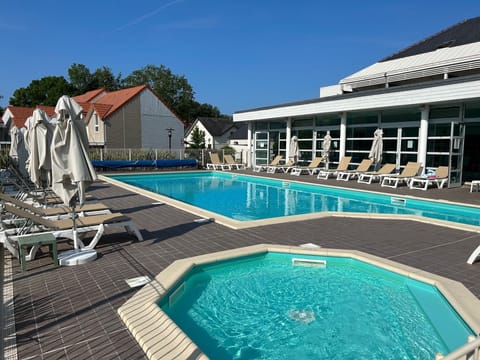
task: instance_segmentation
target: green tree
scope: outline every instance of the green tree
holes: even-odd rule
[[[9,101],[9,103],[14,106],[19,106],[34,107],[37,105],[42,105],[55,106],[59,98],[63,95],[72,95],[74,89],[63,76],[50,76],[37,80],[33,80],[28,87],[16,89]]]
[[[71,86],[74,88],[75,95],[83,94],[91,90],[98,88],[94,77],[86,66],[82,64],[75,64],[74,62],[68,70],[68,74]]]
[[[205,147],[205,132],[201,130],[197,127],[195,127],[192,131],[191,142],[189,145],[190,148],[195,149],[204,149]]]
[[[109,91],[114,91],[120,89],[122,86],[122,81],[120,73],[115,77],[110,68],[104,66],[95,70],[93,74],[93,78],[95,79],[96,84],[96,88],[103,88]]]
[[[195,101],[193,101],[191,105],[191,109],[190,111],[191,115],[189,119],[190,120],[194,120],[198,118],[199,117],[209,117],[216,118],[223,117],[219,109],[216,107],[207,103],[205,103],[201,104]]]
[[[91,73],[90,69],[82,64],[73,64],[68,70],[68,72],[70,83],[75,89],[75,95],[80,95],[92,90],[103,88],[109,91],[114,91],[120,89],[122,82],[120,74],[115,77],[110,68],[104,66],[95,70],[95,72]]]
[[[125,78],[123,82],[124,87],[129,87],[148,84],[155,93],[181,118],[185,120],[190,120],[190,110],[194,97],[194,93],[193,89],[185,77],[173,74],[170,69],[162,65],[158,66],[148,65],[141,69],[133,71],[130,75]]]

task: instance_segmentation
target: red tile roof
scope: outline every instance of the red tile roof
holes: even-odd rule
[[[101,95],[106,94],[106,90],[102,88],[101,89],[93,90],[78,96],[73,97],[74,100],[78,103],[86,103],[98,100],[99,99],[95,99]]]
[[[107,105],[111,105],[107,112],[101,118],[106,118],[135,97],[142,91],[148,87],[146,85],[143,85],[134,87],[120,90],[107,93],[95,104],[97,105],[102,104]]]
[[[17,128],[23,127],[28,117],[32,116],[35,108],[26,107],[12,106],[7,106],[7,109],[12,113],[13,117],[13,122]],[[55,107],[49,106],[40,105],[36,106],[46,112],[49,117],[53,117],[55,114]]]
[[[91,110],[93,107],[103,121],[105,120],[111,115],[142,92],[143,90],[148,89],[166,106],[168,107],[151,89],[148,85],[141,85],[139,86],[123,89],[111,92],[107,92],[103,89],[96,90],[74,97],[74,98],[83,108],[85,113]],[[176,116],[182,123],[184,122]]]

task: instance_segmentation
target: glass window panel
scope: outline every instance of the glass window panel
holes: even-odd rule
[[[401,154],[400,159],[401,160],[400,163],[403,167],[405,165],[409,162],[416,162],[417,160],[417,154]]]
[[[286,128],[286,123],[284,122],[270,122],[270,129],[281,129]]]
[[[268,139],[268,133],[264,132],[259,132],[261,133],[256,133],[256,139]]]
[[[369,151],[371,147],[372,143],[373,140],[369,139],[364,139],[366,140],[347,140],[346,145],[346,149],[348,150]]]
[[[465,118],[480,118],[480,103],[474,102],[476,103],[467,103],[465,106]]]
[[[385,153],[385,151],[382,157],[382,163],[396,163],[396,154],[389,153]]]
[[[366,124],[373,123],[378,124],[378,113],[376,112],[363,112],[361,113],[348,113],[347,116],[347,127],[348,125],[361,124]]]
[[[418,131],[419,131],[418,127],[405,127],[407,128],[402,128],[402,137],[418,137]]]
[[[457,106],[452,106],[454,107],[436,108],[430,109],[429,119],[433,119],[452,118],[458,118],[459,116],[459,107]]]
[[[312,139],[313,137],[313,130],[298,130],[296,132],[298,139]]]
[[[397,140],[395,139],[391,140],[387,139],[384,139],[383,142],[383,150],[386,151],[396,151],[397,147]]]
[[[340,117],[336,116],[331,116],[333,117],[325,117],[317,118],[315,121],[315,125],[317,126],[321,126],[332,125],[330,126],[340,125],[341,120]]]
[[[383,128],[383,137],[394,137],[396,138],[398,133],[397,128]]]
[[[448,164],[449,155],[430,155],[427,153],[426,161],[427,167],[434,167],[443,166],[447,166]]]
[[[450,140],[448,139],[429,139],[427,143],[427,152],[447,152],[447,154],[450,150]]]
[[[373,138],[375,130],[377,129],[376,125],[375,127],[367,127],[351,128],[347,129],[347,137],[350,138]]]
[[[429,124],[428,131],[428,135],[431,136],[450,136],[451,129],[451,125],[450,123],[446,123],[444,124]]]
[[[420,121],[421,117],[421,112],[417,109],[403,109],[399,110],[386,110],[382,111],[381,118],[382,123],[413,121]]]
[[[268,123],[266,122],[256,122],[255,125],[255,129],[258,130],[267,130],[268,128]]]
[[[418,140],[414,139],[406,139],[401,141],[401,151],[417,151],[418,147]]]
[[[298,140],[298,145],[300,150],[306,150],[304,149],[311,150],[312,150],[312,147],[313,141],[303,140]]]
[[[302,127],[313,126],[313,119],[303,119],[301,120],[297,120],[293,121],[293,126],[296,127]]]

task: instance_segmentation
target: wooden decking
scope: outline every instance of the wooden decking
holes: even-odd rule
[[[102,238],[97,247],[99,259],[83,266],[54,268],[47,254],[28,264],[28,271],[22,273],[18,261],[6,255],[6,261],[12,263],[12,270],[16,343],[16,351],[20,359],[144,359],[145,355],[123,324],[115,310],[138,290],[129,288],[124,279],[147,275],[152,278],[176,259],[217,251],[261,243],[275,243],[289,245],[315,243],[324,247],[359,250],[429,271],[461,282],[480,299],[480,263],[467,265],[466,260],[471,251],[480,244],[480,234],[411,221],[353,219],[349,218],[326,218],[299,222],[294,225],[288,223],[238,230],[234,230],[215,223],[196,223],[196,216],[166,205],[153,204],[153,200],[104,183],[90,186],[89,192],[110,207],[131,217],[139,227],[145,240],[141,242],[123,232],[110,232]],[[321,181],[307,175],[296,177],[285,174],[266,175],[296,180],[326,183],[332,185],[463,202],[480,205],[480,193],[469,193],[469,188],[418,191],[401,187],[397,189],[382,188],[377,184],[367,185],[333,180]],[[58,250],[71,248],[71,244],[61,243]],[[12,286],[12,280],[5,278],[4,287]]]

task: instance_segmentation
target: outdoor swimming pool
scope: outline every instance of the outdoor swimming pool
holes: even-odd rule
[[[241,222],[316,213],[347,213],[404,215],[435,219],[452,223],[480,226],[480,208],[408,197],[386,195],[378,193],[290,181],[285,181],[238,174],[202,171],[162,174],[142,174],[109,176],[114,180],[156,193]]]
[[[330,359],[334,358],[403,359],[434,359],[436,352],[445,354],[465,343],[467,336],[474,333],[435,287],[430,285],[352,258],[346,258],[269,252],[195,266],[159,302],[159,306],[189,337],[211,359]]]

